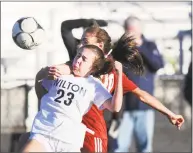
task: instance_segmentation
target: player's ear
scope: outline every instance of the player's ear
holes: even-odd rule
[[[92,67],[89,73],[92,75],[95,73],[96,69],[95,65],[94,67],[94,62],[92,66]]]
[[[99,44],[98,47],[103,50],[104,46],[104,43],[102,42],[97,43]]]
[[[93,66],[91,70],[90,69],[90,74],[93,74],[96,70]]]

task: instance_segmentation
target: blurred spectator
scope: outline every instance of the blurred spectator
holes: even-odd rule
[[[189,67],[188,72],[185,77],[185,81],[184,92],[184,96],[186,100],[187,100],[191,107],[192,105],[192,57],[191,60]],[[192,45],[190,48],[191,53],[192,55]]]
[[[130,146],[132,142],[133,133],[136,139],[137,152],[152,152],[152,142],[154,130],[154,112],[151,107],[141,102],[136,96],[131,93],[127,93],[125,96],[125,109],[123,113],[123,118],[120,126],[118,138],[118,148],[115,152],[128,152]],[[144,76],[138,76],[133,73],[128,69],[126,65],[123,68],[125,73],[128,77],[131,80],[135,83],[142,89],[148,92],[153,96],[154,86],[154,77],[157,70],[163,67],[163,62],[162,57],[159,52],[155,43],[147,40],[142,33],[142,25],[140,19],[133,16],[129,16],[125,21],[124,27],[126,32],[130,32],[133,35],[137,42],[139,51],[141,54],[144,62],[145,70]]]

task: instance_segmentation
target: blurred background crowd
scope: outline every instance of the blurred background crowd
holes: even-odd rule
[[[129,148],[131,152],[137,151],[141,146],[137,145],[141,140],[143,135],[147,132],[147,151],[172,152],[190,152],[192,148],[191,129],[192,119],[191,115],[192,95],[192,50],[191,46],[192,38],[192,2],[2,2],[1,5],[1,152],[8,151],[15,151],[17,148],[18,139],[21,134],[30,130],[34,118],[38,109],[38,103],[34,88],[34,81],[36,73],[44,66],[63,63],[69,60],[69,56],[61,37],[61,22],[68,20],[83,19],[88,20],[93,19],[104,20],[106,26],[102,27],[108,32],[112,39],[112,43],[116,42],[125,31],[130,31],[134,34],[139,45],[140,52],[144,52],[144,60],[146,71],[145,79],[128,74],[130,77],[138,86],[152,94],[172,110],[185,116],[185,124],[181,130],[174,129],[162,115],[145,106],[133,106],[131,102],[136,100],[129,93],[126,97],[130,104],[123,107],[122,111],[123,116],[121,121],[122,125],[119,135],[119,140],[109,145],[109,150],[113,151],[121,146]],[[29,51],[23,50],[14,44],[12,37],[12,28],[14,24],[19,18],[29,16],[34,17],[44,29],[46,33],[46,40],[38,49]],[[140,118],[138,114],[130,114],[134,111],[138,112],[142,112],[148,109],[148,123],[142,122],[138,128],[135,124],[135,118]],[[83,26],[72,30],[74,36],[79,40],[84,30]],[[150,57],[146,58],[148,50],[152,52],[156,55],[159,54],[159,58]],[[132,140],[133,134],[137,134],[138,130],[140,136]],[[143,131],[143,126],[149,125],[148,131]],[[145,80],[149,80],[145,83],[141,83]],[[140,117],[143,121],[144,116]]]

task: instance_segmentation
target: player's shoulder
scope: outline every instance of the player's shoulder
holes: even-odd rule
[[[91,75],[88,77],[88,80],[93,82],[94,83],[101,83],[100,79],[95,77]]]
[[[101,80],[99,79],[101,78],[97,78],[93,76],[90,76],[89,78],[89,82],[91,82],[91,83],[95,88],[95,89],[99,88],[104,87],[104,86]]]

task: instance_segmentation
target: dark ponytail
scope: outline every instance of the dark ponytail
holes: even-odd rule
[[[126,67],[133,72],[138,75],[142,75],[144,72],[143,60],[140,53],[139,52],[137,48],[137,45],[134,38],[127,33],[126,33],[121,36],[121,37],[115,45],[113,51],[112,50],[112,55],[114,59],[120,62]]]

